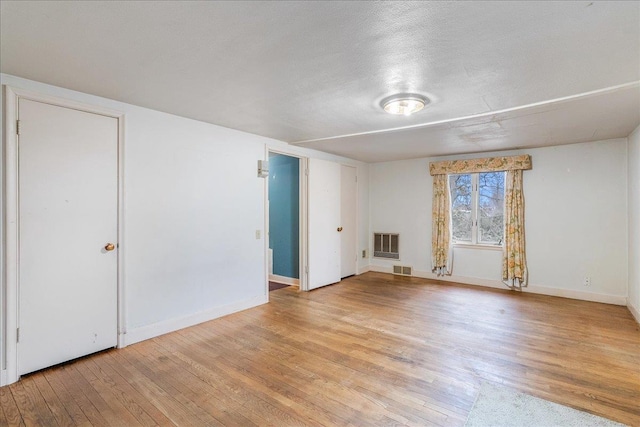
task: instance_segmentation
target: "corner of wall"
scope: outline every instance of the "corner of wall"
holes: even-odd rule
[[[640,309],[636,308],[628,298],[627,301],[627,307],[632,315],[635,319],[638,324],[640,324]]]

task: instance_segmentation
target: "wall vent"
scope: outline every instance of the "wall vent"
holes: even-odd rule
[[[410,276],[412,275],[412,267],[408,266],[393,265],[393,274],[397,275]]]
[[[374,257],[380,258],[395,259],[399,259],[399,233],[374,233]]]

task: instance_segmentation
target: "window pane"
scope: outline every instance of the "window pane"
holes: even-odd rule
[[[451,175],[449,179],[451,198],[451,202],[452,232],[454,241],[460,241],[471,242],[472,230],[472,197],[471,174],[465,174],[463,175]]]
[[[490,173],[480,173],[478,187],[478,218],[479,222],[478,241],[481,243],[493,243],[498,244],[502,243],[503,237],[504,186],[504,172],[492,172]]]

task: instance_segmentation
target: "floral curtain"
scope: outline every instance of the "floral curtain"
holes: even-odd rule
[[[505,203],[504,220],[505,224],[503,260],[502,277],[505,284],[512,288],[519,288],[526,286],[528,273],[527,269],[525,253],[524,212],[524,198],[523,193],[522,170],[510,170],[506,172],[505,193]]]
[[[450,201],[448,179],[448,175],[444,174],[440,174],[433,177],[433,192],[432,215],[432,271],[438,275],[451,274],[451,263],[452,255],[450,251],[451,230],[450,225]]]
[[[514,170],[527,170],[532,168],[530,155],[518,155],[520,156],[498,157],[475,159],[444,161],[430,163],[430,174],[434,176],[444,174],[462,174],[467,173],[490,172]]]

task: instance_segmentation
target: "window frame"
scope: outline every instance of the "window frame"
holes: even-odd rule
[[[503,181],[506,185],[506,173],[503,171],[497,171],[495,172],[476,172],[449,174],[447,175],[449,192],[450,192],[449,201],[451,231],[451,241],[453,246],[457,247],[486,249],[501,250],[504,246],[504,235],[500,242],[494,243],[478,241],[479,235],[479,228],[478,224],[479,216],[479,177],[481,173],[494,173],[498,172],[503,174]],[[451,178],[456,176],[471,175],[471,181],[471,241],[456,240],[453,236],[453,198],[451,194]],[[504,211],[504,193],[506,189],[503,186],[503,213]],[[504,217],[503,219],[503,228],[504,226]]]

